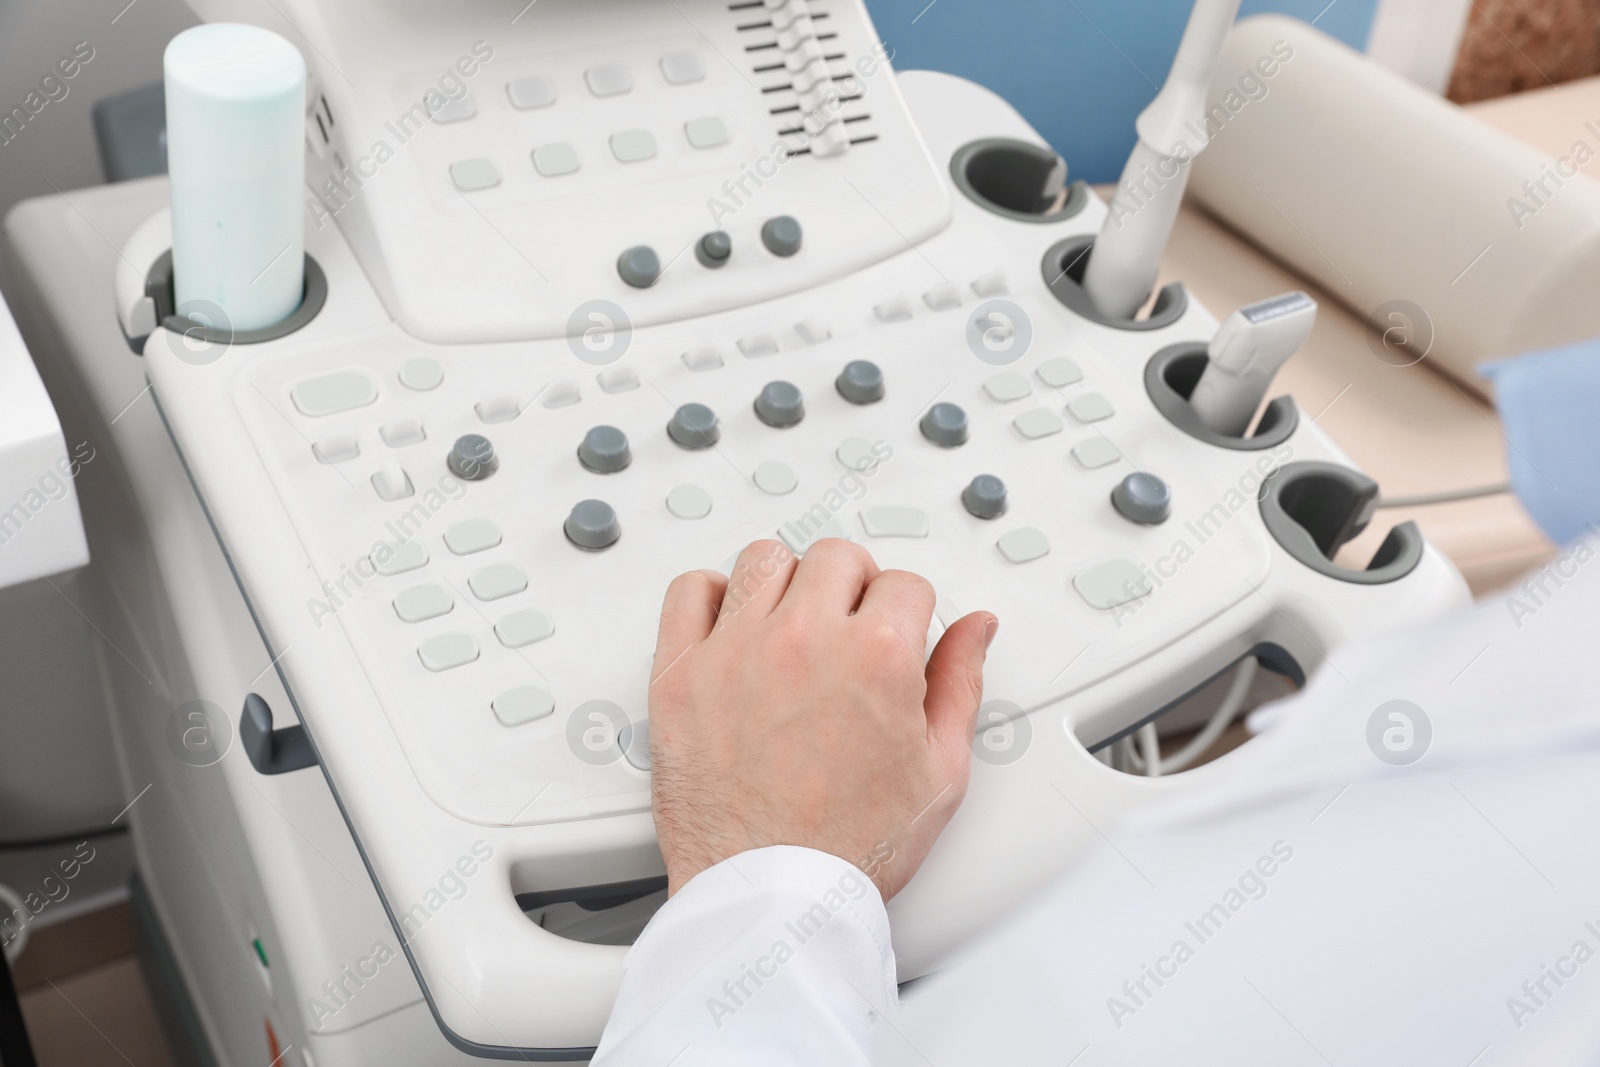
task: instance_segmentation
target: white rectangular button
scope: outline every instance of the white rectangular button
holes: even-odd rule
[[[529,685],[500,693],[492,699],[491,706],[497,719],[506,727],[513,727],[548,716],[554,712],[554,697],[547,689],[536,685]]]
[[[496,635],[502,644],[509,648],[519,648],[549,638],[554,632],[553,622],[545,612],[534,609],[513,612],[501,619],[495,626]]]
[[[630,91],[633,86],[631,74],[625,66],[618,64],[609,64],[590,68],[584,72],[584,78],[587,86],[592,94],[598,97],[605,97],[624,94]]]
[[[776,339],[771,333],[756,333],[738,340],[737,345],[741,352],[747,357],[756,358],[773,354],[778,351],[778,344]]]
[[[1014,421],[1015,428],[1026,438],[1033,440],[1050,436],[1061,432],[1065,428],[1061,418],[1048,409],[1036,408],[1020,414]]]
[[[501,178],[498,169],[492,161],[485,158],[474,158],[455,162],[450,165],[449,172],[453,184],[460,192],[473,192],[492,188],[500,184]]]
[[[419,569],[428,563],[429,555],[425,547],[421,542],[413,540],[396,545],[386,542],[374,550],[370,557],[377,572],[382,575],[391,576]]]
[[[927,538],[929,531],[928,513],[916,508],[895,506],[878,506],[861,510],[860,516],[863,527],[869,536],[884,537]]]
[[[1019,374],[1007,371],[994,375],[985,381],[984,386],[985,392],[993,399],[1002,403],[1010,403],[1031,395],[1032,388],[1027,379]]]
[[[597,373],[597,380],[603,391],[609,394],[620,393],[637,389],[640,385],[640,381],[637,371],[631,367],[616,367]]]
[[[423,642],[418,649],[419,658],[428,670],[438,672],[450,669],[475,661],[479,656],[479,649],[475,640],[464,632],[455,631],[435,636]]]
[[[453,597],[444,587],[431,583],[404,590],[393,599],[394,610],[401,620],[410,623],[420,622],[447,614],[453,609]]]
[[[1113,405],[1104,395],[1096,392],[1089,392],[1071,399],[1068,403],[1068,408],[1075,418],[1085,423],[1091,423],[1110,418],[1115,412]]]
[[[1048,540],[1041,530],[1029,527],[1025,527],[1010,531],[1000,537],[997,543],[997,548],[1008,561],[1015,564],[1026,563],[1049,554],[1050,548]]]
[[[557,96],[555,86],[548,78],[533,76],[515,80],[507,84],[508,97],[513,106],[520,110],[543,108],[555,103]]]
[[[484,601],[494,601],[524,591],[528,584],[527,576],[521,569],[511,563],[497,563],[476,572],[469,577],[468,583],[475,596]]]
[[[1150,595],[1153,590],[1148,578],[1138,565],[1128,559],[1116,559],[1079,573],[1073,579],[1074,588],[1091,607],[1102,610],[1109,610]]]
[[[474,519],[457,523],[446,529],[443,536],[446,544],[452,553],[459,555],[471,554],[497,546],[501,543],[501,533],[496,524],[487,519]]]
[[[342,371],[302,381],[291,388],[291,397],[296,407],[302,414],[313,417],[325,416],[369,405],[377,399],[377,386],[368,375],[359,371]]]
[[[1086,469],[1095,469],[1106,466],[1117,461],[1121,456],[1119,449],[1104,437],[1095,436],[1080,442],[1072,448],[1072,454]]]

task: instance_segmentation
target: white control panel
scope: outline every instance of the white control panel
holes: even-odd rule
[[[300,45],[313,72],[306,129],[312,162],[307,226],[342,229],[389,313],[412,336],[444,344],[564,336],[572,309],[590,298],[627,296],[635,325],[693,317],[812,287],[899,253],[949,222],[949,201],[939,167],[924,151],[864,11],[849,0],[694,2],[544,0],[524,6],[496,0],[414,4],[402,16],[375,17],[369,3],[286,0],[271,5],[211,0],[195,4],[206,18],[260,21]],[[811,254],[799,262],[771,264],[752,254],[766,218],[785,214],[806,220]],[[713,286],[696,279],[695,243],[718,228],[732,236],[735,260]],[[634,290],[617,278],[616,257],[632,246],[650,246],[659,259],[660,282]],[[895,204],[892,226],[882,215],[885,203]]]
[[[1115,772],[1089,754],[1252,651],[1268,648],[1311,673],[1337,644],[1431,618],[1466,600],[1465,586],[1444,557],[1421,542],[1393,581],[1361,581],[1307,565],[1264,517],[1264,479],[1295,464],[1350,465],[1307,417],[1271,447],[1237,448],[1196,438],[1156,404],[1146,369],[1161,350],[1209,340],[1217,320],[1192,302],[1161,328],[1117,328],[1083,317],[1058,298],[1047,253],[1065,239],[1097,233],[1106,209],[1091,196],[1046,221],[998,213],[958,189],[949,161],[975,140],[1040,138],[998,97],[951,77],[881,72],[869,91],[880,140],[793,161],[728,223],[729,260],[708,264],[691,247],[645,289],[627,282],[630,248],[672,253],[694,238],[705,187],[624,171],[611,133],[649,128],[663,161],[675,126],[648,115],[561,135],[596,179],[562,202],[547,199],[535,160],[500,154],[504,136],[397,164],[436,177],[464,158],[489,160],[452,193],[414,199],[429,220],[384,230],[398,197],[307,236],[327,280],[327,303],[302,329],[264,344],[210,345],[157,329],[144,351],[157,397],[298,707],[274,709],[282,727],[299,711],[445,1033],[472,1051],[580,1050],[597,1042],[615,990],[623,948],[563,938],[528,919],[515,897],[640,882],[662,873],[649,811],[647,692],[658,607],[667,582],[687,568],[724,566],[750,540],[776,536],[801,551],[820,536],[851,537],[886,565],[926,574],[940,595],[932,633],[970,609],[994,610],[1003,623],[986,668],[986,705],[968,800],[918,877],[890,906],[902,978],[914,978],[1102,840],[1093,826],[1216,771],[1144,780]],[[693,63],[675,58],[717,41],[787,5],[641,5],[636,48],[551,50],[556,101],[594,109],[624,94],[614,64],[664,97],[730,75],[722,43]],[[569,302],[557,306],[508,279],[501,234],[479,226],[524,210]],[[540,112],[547,85],[475,81],[478,111],[451,126]],[[467,897],[437,909],[426,904],[441,875],[466,854],[479,872]],[[825,8],[857,57],[872,48],[864,12],[840,0]],[[449,292],[495,309],[477,344]],[[734,97],[715,97],[729,131],[753,113]],[[412,283],[450,276],[413,304]],[[425,256],[420,231],[448,235]],[[695,159],[687,132],[671,153]]]

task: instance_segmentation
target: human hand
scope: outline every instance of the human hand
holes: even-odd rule
[[[880,571],[866,550],[845,540],[826,539],[811,547],[802,560],[777,541],[757,541],[742,552],[730,578],[706,570],[683,574],[669,586],[663,608],[649,698],[653,812],[672,894],[702,870],[746,850],[782,844],[816,848],[861,866],[887,901],[911,879],[964,796],[986,652],[999,623],[989,612],[968,614],[949,628],[924,664],[926,636],[936,600],[929,582],[907,571]]]

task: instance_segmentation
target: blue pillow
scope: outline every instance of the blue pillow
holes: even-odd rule
[[[1600,534],[1600,410],[1600,337],[1581,343],[1487,365],[1480,369],[1494,384],[1496,401],[1509,443],[1509,462],[1513,488],[1530,514],[1552,540],[1565,546],[1588,533]]]

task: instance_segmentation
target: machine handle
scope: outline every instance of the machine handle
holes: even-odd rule
[[[273,714],[267,702],[257,694],[249,693],[245,700],[240,723],[240,740],[246,754],[257,771],[266,775],[274,775],[316,766],[319,761],[309,737],[301,723],[273,730]]]

